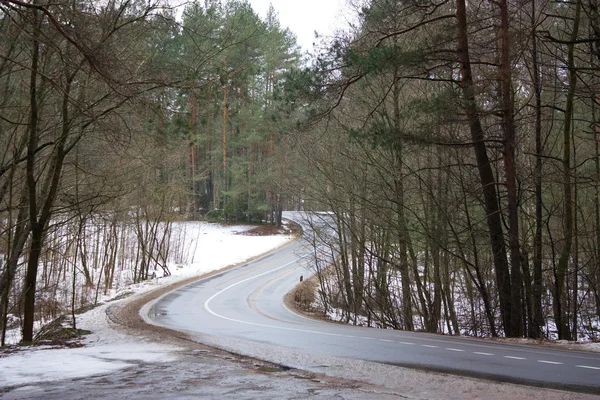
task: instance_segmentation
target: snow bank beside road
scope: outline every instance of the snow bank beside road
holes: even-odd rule
[[[4,388],[25,385],[34,385],[44,382],[106,374],[134,365],[133,362],[170,362],[177,358],[176,347],[140,341],[140,339],[122,334],[111,328],[106,313],[107,308],[116,302],[110,302],[77,317],[77,328],[93,331],[83,341],[84,347],[64,349],[33,348],[6,354],[0,353],[0,388]],[[186,234],[195,237],[189,251],[193,252],[190,263],[186,265],[178,265],[171,269],[171,276],[144,282],[121,290],[140,294],[187,279],[237,264],[270,251],[292,240],[292,235],[252,236],[240,234],[252,227],[245,226],[225,226],[203,223],[187,223]]]
[[[144,282],[138,285],[130,286],[121,291],[139,291],[148,286],[153,287],[157,284],[171,284],[183,279],[198,276],[236,264],[270,251],[282,245],[291,240],[292,236],[287,234],[268,236],[243,235],[254,227],[241,225],[224,226],[216,224],[192,222],[178,224],[176,228],[185,231],[184,237],[188,238],[186,242],[186,264],[177,264],[169,265],[171,276],[161,278],[157,280]],[[162,270],[157,272],[162,274]]]

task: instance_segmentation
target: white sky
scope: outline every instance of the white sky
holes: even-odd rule
[[[346,24],[344,5],[346,0],[249,0],[249,2],[256,13],[264,19],[271,2],[278,14],[278,18],[283,29],[287,27],[296,34],[298,43],[304,51],[312,50],[314,40],[314,32],[316,31],[325,36],[330,35],[337,28],[344,28]]]

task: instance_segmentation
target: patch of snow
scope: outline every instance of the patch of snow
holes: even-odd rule
[[[239,235],[253,228],[253,226],[239,225],[225,226],[213,223],[197,222],[185,222],[173,225],[185,239],[181,263],[169,263],[170,276],[166,276],[161,269],[154,270],[156,278],[133,285],[128,285],[112,292],[100,299],[104,301],[108,301],[125,292],[136,292],[152,290],[157,286],[169,284],[192,277],[198,276],[242,262],[248,259],[267,252],[282,245],[291,240],[292,236],[286,235],[262,236]]]
[[[137,362],[170,362],[176,359],[178,348],[172,346],[140,341],[141,339],[119,333],[111,328],[105,310],[115,302],[95,308],[77,317],[77,328],[93,331],[81,342],[86,345],[80,348],[54,349],[32,347],[0,358],[0,388],[35,384],[48,381],[65,380],[112,373],[118,370],[131,367]],[[249,236],[236,234],[252,228],[247,226],[221,226],[216,224],[190,223],[185,228],[193,243],[188,248],[191,262],[171,270],[171,276],[154,279],[138,284],[122,288],[119,292],[129,292],[142,293],[192,277],[198,276],[233,265],[263,254],[280,246],[291,240],[291,236],[284,235],[270,236]],[[118,293],[110,293],[114,296]]]
[[[142,342],[138,339],[121,334],[110,328],[106,314],[106,309],[110,304],[105,304],[81,315],[78,319],[78,327],[94,331],[82,341],[86,346],[78,348],[59,349],[37,348],[30,348],[2,358],[0,362],[0,387],[6,387],[43,382],[67,379],[73,379],[96,375],[108,374],[127,367],[133,366],[132,361],[160,362],[168,362],[174,360],[177,348],[170,346]]]

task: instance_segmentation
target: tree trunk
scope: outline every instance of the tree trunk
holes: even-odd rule
[[[573,237],[573,199],[571,179],[571,129],[573,117],[574,99],[577,80],[577,75],[574,56],[575,41],[578,35],[581,4],[581,0],[576,0],[575,9],[575,15],[573,21],[573,29],[568,46],[568,60],[569,82],[563,129],[563,157],[562,162],[563,172],[564,220],[564,228],[563,232],[564,242],[556,270],[555,279],[554,314],[560,340],[570,340],[571,336],[566,315],[567,307],[565,296],[565,287],[569,261],[571,257]]]
[[[411,283],[409,275],[408,254],[408,231],[406,223],[404,199],[403,168],[403,161],[402,157],[403,145],[403,139],[399,128],[400,126],[399,93],[396,76],[397,71],[394,72],[394,82],[392,90],[393,98],[394,116],[392,129],[394,133],[395,146],[394,150],[395,172],[396,175],[394,179],[396,208],[398,228],[398,248],[400,265],[399,270],[401,277],[403,328],[408,331],[414,330],[412,316]]]
[[[24,308],[23,343],[31,343],[33,339],[33,329],[35,306],[35,297],[38,265],[44,241],[45,232],[52,215],[54,203],[57,196],[65,157],[65,147],[70,128],[69,123],[69,106],[71,86],[75,75],[66,75],[66,81],[62,99],[61,120],[61,133],[55,145],[54,154],[42,190],[38,193],[35,177],[35,157],[34,150],[37,145],[37,102],[35,108],[35,122],[30,129],[30,135],[27,162],[27,185],[29,196],[29,206],[31,233],[31,240],[24,289]],[[32,109],[32,122],[34,119],[34,113]],[[39,203],[41,207],[37,208]]]
[[[227,133],[228,115],[227,92],[227,85],[226,80],[223,84],[223,97],[222,114],[223,118],[222,139],[223,168],[223,182],[222,191],[228,191],[228,172]],[[226,199],[223,195],[223,209],[225,209]]]
[[[520,260],[521,256],[520,252],[519,233],[518,200],[516,180],[516,158],[515,153],[516,139],[514,119],[514,110],[511,90],[512,82],[510,59],[510,47],[508,5],[506,0],[499,1],[501,22],[501,41],[500,74],[502,101],[502,114],[504,137],[504,167],[508,202],[509,226],[508,232],[510,251],[510,280],[511,316],[510,329],[505,333],[511,337],[519,337],[523,335],[522,324],[522,301],[521,294],[522,282]]]
[[[579,277],[579,251],[578,236],[575,236],[574,240],[573,257],[572,284],[572,327],[571,336],[572,340],[577,341],[578,339],[578,313],[579,309],[578,305]],[[575,235],[577,235],[577,214],[575,211],[574,217],[575,221],[574,222]],[[575,191],[574,195],[575,197],[574,201],[577,208],[577,185],[575,181]]]
[[[596,172],[594,181],[595,225],[596,252],[595,257],[595,265],[591,266],[590,279],[593,285],[596,307],[596,314],[600,317],[600,191],[600,150],[599,146],[600,138],[600,120],[596,112],[598,104],[600,106],[600,93],[594,93],[592,100],[592,114],[594,126],[595,152],[595,162]],[[600,16],[598,0],[589,0],[590,13],[590,21],[593,33],[596,38],[600,37]],[[591,52],[600,63],[600,41],[597,40],[590,44]],[[594,83],[597,85],[597,78]]]
[[[532,30],[532,59],[533,79],[535,99],[535,135],[536,153],[534,179],[535,183],[535,229],[533,249],[534,248],[532,298],[532,322],[529,328],[529,336],[533,338],[542,338],[541,326],[544,324],[542,310],[542,292],[543,288],[542,277],[542,234],[543,228],[542,213],[543,209],[542,186],[542,155],[543,151],[541,127],[541,89],[540,74],[538,62],[537,40],[536,29],[536,0],[532,0],[532,18],[531,22]]]
[[[457,8],[456,14],[457,18],[457,51],[461,69],[461,86],[463,94],[463,105],[469,122],[471,135],[481,184],[484,196],[484,204],[490,239],[490,243],[493,256],[500,304],[500,311],[506,335],[512,334],[511,286],[508,263],[501,219],[499,203],[496,191],[494,174],[488,157],[484,134],[476,102],[469,53],[466,9],[465,0],[456,0]]]
[[[524,307],[525,307],[526,318],[524,324],[527,330],[526,332],[528,337],[535,337],[532,334],[533,319],[532,304],[532,295],[531,274],[528,255],[525,251],[522,256],[521,264],[523,272],[523,276],[525,295]]]
[[[37,146],[38,122],[39,122],[38,109],[37,81],[40,47],[41,21],[38,17],[38,11],[36,7],[31,9],[32,16],[33,34],[32,33],[33,46],[30,77],[30,114],[28,132],[28,139],[26,169],[26,176],[28,192],[29,220],[32,236],[24,286],[24,305],[23,342],[27,344],[31,343],[33,338],[34,309],[35,299],[35,290],[37,274],[37,263],[41,249],[41,242],[43,230],[39,223],[37,213],[37,193],[35,171],[35,150]],[[34,1],[34,5],[38,5],[39,1]]]
[[[191,199],[190,200],[190,213],[193,218],[196,218],[199,210],[200,205],[196,173],[197,171],[197,157],[198,159],[196,144],[196,139],[198,116],[198,102],[194,92],[189,94],[188,100],[190,109],[191,109],[189,123],[189,160],[190,182]]]
[[[590,268],[590,275],[594,293],[596,306],[596,314],[600,316],[600,143],[600,122],[595,112],[597,106],[600,102],[600,94],[595,96],[592,111],[595,123],[595,131],[594,135],[595,143],[595,167],[596,172],[594,182],[594,201],[595,223],[595,240],[596,242],[595,261]]]

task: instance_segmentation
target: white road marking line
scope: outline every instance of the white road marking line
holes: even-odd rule
[[[361,337],[362,339],[369,340],[374,340],[374,338],[370,337]]]
[[[564,363],[560,362],[551,361],[543,360],[537,360],[537,362],[541,363],[557,365],[561,365]]]
[[[266,272],[241,280],[230,285],[216,293],[204,302],[204,307],[210,314],[223,319],[238,323],[274,329],[302,332],[327,336],[348,337],[353,337],[350,335],[323,332],[306,329],[287,328],[287,327],[274,326],[235,319],[221,315],[212,310],[210,306],[211,301],[226,291],[245,282],[277,271],[305,257],[300,257],[300,258]],[[600,370],[600,367],[596,367],[581,365],[577,365],[576,367],[596,370]],[[504,358],[520,360],[526,360],[526,358],[509,356],[504,356]],[[439,348],[439,346],[431,345],[421,345],[422,347],[431,348]],[[495,355],[490,353],[474,352],[476,354],[490,356]],[[415,343],[398,341],[399,344],[413,345]],[[454,351],[465,351],[459,349],[447,348],[447,350]],[[372,340],[375,338],[367,337],[360,337],[368,340]],[[378,339],[382,341],[390,341],[392,340]],[[544,362],[543,360],[538,362]]]
[[[477,352],[473,352],[473,354],[488,356],[494,356],[494,354],[493,353]]]
[[[383,339],[379,339],[379,341],[386,342],[395,342],[393,340]]]
[[[300,329],[269,325],[240,320],[221,315],[212,310],[210,306],[211,301],[226,291],[236,286],[253,279],[275,272],[292,264],[305,257],[303,256],[281,266],[265,272],[242,280],[230,285],[216,293],[204,302],[204,307],[208,312],[216,317],[226,320],[238,323],[267,328],[308,333],[327,336],[342,337],[347,336],[342,334],[322,332],[306,329]]]
[[[600,370],[600,367],[587,366],[583,365],[576,365],[576,367],[581,368],[597,370]]]

